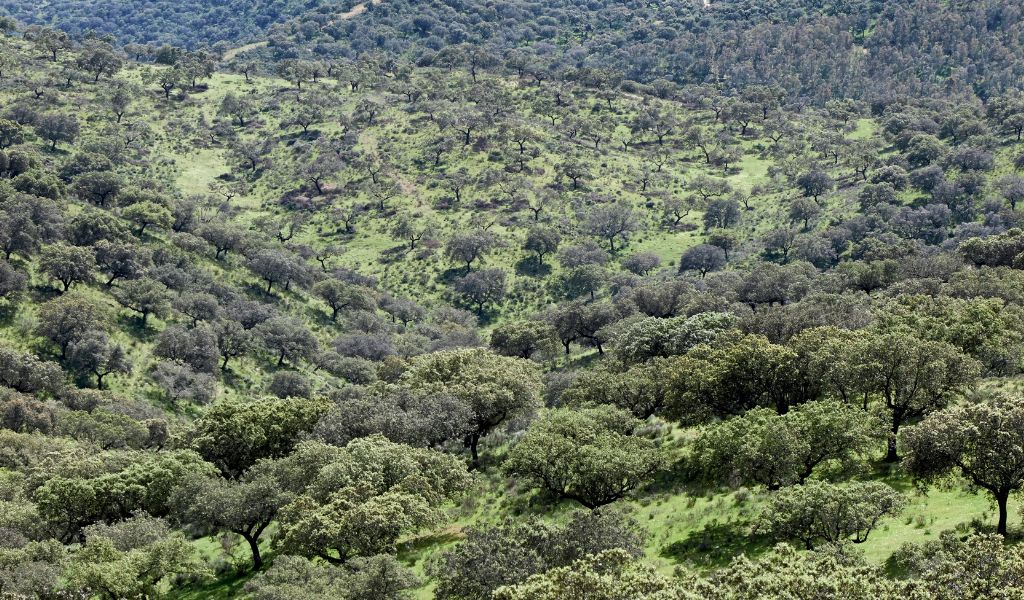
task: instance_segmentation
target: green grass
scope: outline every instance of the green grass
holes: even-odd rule
[[[852,139],[868,139],[877,134],[879,130],[878,124],[873,120],[869,118],[861,118],[855,122],[855,129],[847,136]]]
[[[177,186],[185,196],[210,194],[210,185],[215,182],[217,178],[230,172],[228,166],[224,163],[221,150],[209,148],[194,150],[187,154],[175,155],[175,163],[178,169]]]
[[[124,118],[144,120],[152,126],[156,138],[117,170],[134,181],[164,183],[175,196],[208,195],[212,183],[223,178],[247,179],[251,191],[231,201],[237,223],[253,227],[261,218],[290,216],[277,202],[286,195],[311,192],[298,175],[303,159],[298,146],[340,132],[339,117],[348,116],[361,99],[391,99],[378,89],[353,94],[335,80],[314,85],[337,100],[328,118],[303,137],[297,127],[284,128],[278,104],[286,104],[295,91],[282,79],[260,76],[247,84],[242,75],[218,73],[184,100],[165,101],[151,85]],[[574,229],[575,205],[582,206],[593,197],[632,204],[641,225],[610,263],[637,252],[653,252],[670,271],[686,248],[705,241],[700,208],[694,208],[684,221],[687,231],[669,231],[659,220],[659,199],[641,192],[636,179],[647,161],[642,151],[606,142],[600,150],[572,139],[528,108],[538,89],[496,81],[510,93],[510,104],[538,134],[539,157],[531,161],[525,177],[534,187],[554,189],[562,203],[544,218],[564,230],[566,245],[586,238]],[[473,208],[474,201],[499,197],[496,186],[472,185],[462,206],[446,211],[435,207],[449,193],[434,183],[441,172],[422,162],[418,150],[438,129],[422,113],[395,100],[373,126],[360,131],[356,152],[379,154],[404,192],[390,203],[395,212],[436,220],[436,245],[482,221],[500,235],[506,245],[485,260],[486,266],[507,269],[511,283],[530,290],[496,310],[480,332],[508,318],[530,315],[553,301],[547,283],[563,271],[552,257],[547,279],[513,274],[526,253],[520,248],[530,213],[501,204],[487,211]],[[679,566],[703,570],[720,567],[741,554],[757,555],[772,544],[751,533],[751,525],[764,504],[764,491],[695,491],[663,484],[622,503],[649,534],[645,554],[667,573]],[[327,184],[330,191],[291,243],[317,248],[330,242],[343,250],[331,263],[380,279],[380,289],[435,306],[450,297],[444,283],[453,268],[439,250],[401,254],[386,262],[382,255],[403,243],[392,236],[390,219],[371,210],[361,218],[352,236],[341,235],[328,209],[332,203],[373,201],[358,185],[365,175],[353,160]],[[691,194],[685,184],[700,173],[723,178],[744,194],[763,186],[736,230],[743,242],[732,263],[740,265],[759,249],[756,242],[768,229],[787,224],[786,209],[796,191],[772,178],[769,142],[751,137],[740,141],[744,154],[728,173],[705,164],[698,150],[680,143],[651,190],[680,198]],[[903,543],[933,540],[943,531],[979,521],[990,527],[995,518],[987,496],[937,488],[919,495],[904,477],[883,478],[908,494],[909,505],[902,516],[886,520],[861,547],[868,559],[880,565]],[[430,557],[457,542],[465,528],[513,515],[534,514],[557,521],[575,507],[568,503],[547,504],[536,494],[511,486],[493,469],[484,475],[481,491],[453,510],[449,526],[402,541],[398,556],[423,577]],[[146,400],[167,411],[148,376],[156,334],[177,318],[154,318],[148,330],[139,328],[136,317],[115,304],[106,290],[96,283],[77,287],[108,307],[113,316],[112,336],[128,350],[136,370],[130,375],[109,378],[114,393]],[[197,123],[215,124],[220,100],[228,93],[252,94],[267,106],[252,126],[234,129],[240,139],[274,139],[273,169],[251,177],[232,162],[226,141],[214,143]],[[305,320],[325,346],[346,327],[328,322],[323,304],[301,289],[267,296],[253,289],[259,282],[244,266],[244,259],[236,251],[220,262],[207,255],[192,257],[208,276]],[[25,350],[39,349],[32,332],[36,305],[54,294],[31,261],[26,262],[33,279],[27,300],[14,309],[0,305],[0,341]],[[220,398],[258,398],[274,369],[265,357],[255,355],[232,361],[230,373],[220,376]],[[101,137],[111,118],[100,107],[101,86],[81,84],[67,92],[66,109],[81,107],[85,140]],[[471,174],[505,176],[496,141],[480,151],[457,146],[445,159],[444,169],[464,168]],[[175,598],[235,598],[249,577],[227,568],[215,582],[171,594]],[[580,155],[593,172],[580,191],[570,190],[554,173],[565,148]],[[826,209],[814,231],[858,211],[853,190],[841,190],[822,199]],[[202,538],[194,543],[208,562],[244,565],[249,557],[244,544],[235,545],[228,556],[218,539]],[[613,120],[621,133],[640,108],[638,98],[623,97],[596,118]],[[847,139],[867,139],[880,134],[877,122],[865,117],[854,124]],[[680,115],[706,128],[716,127],[709,112],[673,107]],[[559,365],[588,366],[599,360],[592,349],[580,349]],[[425,69],[416,75],[423,81],[438,80],[455,88],[458,76]],[[155,231],[144,240],[152,248],[169,248],[170,233]],[[1009,172],[1013,153],[1009,147],[999,151],[997,173]],[[57,163],[64,154],[49,153],[38,140],[30,140],[46,163]],[[326,375],[307,365],[299,367],[318,384],[329,383]],[[984,383],[1019,390],[1021,379]],[[118,78],[139,82],[140,70],[127,69]],[[598,103],[579,93],[582,114]],[[178,417],[196,414],[198,407],[177,407]],[[431,598],[431,582],[416,592],[420,598]],[[69,216],[82,207],[76,200],[67,200]],[[671,433],[676,443],[688,434],[676,428]],[[271,559],[273,552],[267,535],[264,547]],[[1015,522],[1021,504],[1012,505]],[[849,169],[831,168],[838,177]],[[500,457],[501,446],[488,450]],[[14,99],[4,92],[0,102]]]

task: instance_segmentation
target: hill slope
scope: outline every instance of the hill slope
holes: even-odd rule
[[[0,585],[26,596],[316,597],[567,598],[580,577],[604,581],[613,600],[659,590],[677,597],[735,598],[770,583],[783,595],[855,588],[876,599],[964,595],[948,574],[1007,589],[1024,568],[1018,547],[985,533],[1018,535],[1019,464],[1024,406],[1017,394],[1024,350],[1024,246],[1019,208],[1024,198],[1024,105],[1017,94],[864,103],[833,90],[820,108],[774,86],[712,87],[626,81],[609,69],[547,68],[481,59],[471,46],[415,64],[377,53],[342,59],[282,56],[269,69],[254,46],[223,65],[209,52],[168,48],[142,64],[103,40],[71,41],[48,29],[25,28],[1,37],[0,136]],[[374,24],[384,17],[386,2],[349,20]],[[997,556],[1000,571],[975,569],[977,556]]]

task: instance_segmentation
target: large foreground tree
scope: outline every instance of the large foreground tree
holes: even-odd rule
[[[533,424],[524,437],[513,449],[504,465],[507,473],[527,479],[539,487],[559,497],[575,500],[587,508],[595,509],[618,500],[644,483],[665,464],[663,455],[651,440],[634,434],[642,422],[623,410],[606,405],[593,408],[554,410]]]
[[[470,430],[466,433],[465,444],[470,450],[474,463],[478,460],[478,446],[480,439],[509,419],[530,416],[540,405],[540,375],[537,365],[524,359],[500,356],[487,350],[466,349],[439,352],[416,358],[402,381],[416,389],[449,394],[469,405],[473,415]]]
[[[955,474],[962,475],[974,489],[983,489],[991,494],[998,507],[999,513],[997,533],[1007,535],[1008,496],[1024,487],[1024,398],[1015,396],[996,398],[974,405],[952,407],[928,416],[919,424],[905,430],[900,439],[905,456],[902,463],[914,476],[927,483]]]

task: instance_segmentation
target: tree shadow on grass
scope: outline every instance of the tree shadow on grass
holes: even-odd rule
[[[217,599],[237,598],[241,597],[246,583],[253,578],[257,573],[249,572],[232,574],[229,578],[219,578],[201,583],[194,583],[178,590],[174,597],[184,600]]]
[[[716,520],[707,524],[702,528],[692,532],[685,538],[666,545],[660,552],[661,556],[678,563],[686,563],[700,569],[715,569],[725,567],[734,559],[742,555],[753,558],[769,550],[772,546],[771,540],[764,536],[758,535],[752,532],[750,523],[746,521],[738,521],[720,522]]]
[[[229,361],[227,369],[223,369],[218,365],[217,372],[226,386],[233,387],[241,387],[245,382],[245,378],[243,377],[232,368],[237,366],[236,362]],[[232,359],[235,361],[239,360],[239,356]]]
[[[543,278],[549,275],[552,270],[551,266],[545,263],[537,261],[535,257],[528,257],[522,259],[515,264],[516,275]]]
[[[54,286],[46,284],[48,285],[31,286],[26,293],[31,302],[42,303],[56,298],[62,294],[60,290]]]
[[[119,312],[116,318],[119,327],[134,339],[143,342],[151,342],[155,340],[158,332],[153,326],[152,321],[143,326],[142,318],[138,313],[132,312]],[[151,315],[150,319],[154,318]]]
[[[481,327],[487,327],[498,322],[501,316],[499,307],[495,306],[488,307],[481,311],[472,306],[462,306],[477,315],[478,321]]]
[[[695,470],[692,462],[682,459],[672,463],[655,475],[652,480],[643,487],[643,493],[648,494],[687,494],[693,496],[700,496],[705,494],[710,490],[720,490],[719,486],[709,485],[701,481],[699,475]]]
[[[463,277],[468,274],[464,266],[449,268],[441,272],[438,277],[439,282],[445,285],[451,285]]]
[[[9,327],[13,325],[15,317],[18,311],[18,305],[12,302],[8,303],[0,302],[0,326]]]
[[[453,544],[462,540],[464,536],[458,532],[447,528],[446,530],[435,532],[410,539],[399,544],[397,550],[397,555],[398,559],[409,564],[413,564],[422,556],[423,552],[429,550]]]

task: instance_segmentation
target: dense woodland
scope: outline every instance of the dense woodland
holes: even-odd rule
[[[665,2],[599,0],[583,3],[565,0],[490,2],[455,0],[334,1],[186,2],[139,0],[117,3],[59,0],[43,3],[12,0],[0,9],[27,23],[57,26],[76,37],[113,35],[119,43],[176,45],[191,48],[237,45],[265,38],[269,43],[264,53],[273,60],[305,58],[355,59],[368,54],[424,65],[450,64],[471,45],[475,63],[484,68],[500,61],[544,78],[575,79],[586,85],[597,74],[653,86],[662,96],[672,84],[705,84],[731,95],[751,85],[781,85],[790,100],[820,106],[835,98],[862,99],[878,112],[891,103],[924,97],[986,100],[1014,89],[1024,77],[1022,5],[1004,0],[772,0],[672,0]]]
[[[341,19],[329,5],[270,28],[269,47],[275,57],[299,57],[309,50],[321,56],[353,57],[370,52],[430,64],[449,61],[452,50],[466,44],[539,72],[586,81],[593,70],[611,71],[616,77],[664,88],[666,83],[711,85],[733,94],[751,85],[781,85],[791,99],[820,105],[835,98],[862,99],[878,110],[892,102],[925,96],[990,98],[1018,86],[1022,76],[1022,10],[1021,4],[1002,0],[963,1],[917,0],[884,1],[874,0],[693,0],[653,2],[607,0],[583,3],[569,1],[480,3],[445,0],[368,2],[366,14],[358,20]]]
[[[1024,113],[1021,8],[1012,2],[548,2],[382,2],[374,4],[200,3],[182,20],[163,2],[123,4],[124,17],[106,18],[89,1],[9,6],[0,29],[0,598],[157,598],[547,600],[1015,598],[1024,593],[1020,491],[1024,484]]]
[[[219,46],[228,48],[262,39],[270,25],[292,18],[322,3],[297,0],[223,0],[214,2],[202,0],[132,0],[113,2],[98,0],[48,0],[42,3],[13,0],[0,5],[0,13],[28,24],[53,26],[77,39],[111,35],[121,44],[166,44],[193,49],[204,46]],[[344,4],[326,1],[325,6],[340,8]]]

